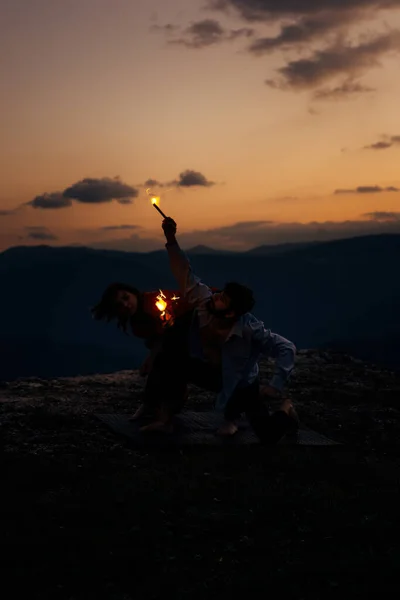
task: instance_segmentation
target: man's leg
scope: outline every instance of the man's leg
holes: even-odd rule
[[[260,440],[261,444],[268,446],[272,446],[278,443],[288,432],[292,431],[298,427],[297,416],[293,408],[293,405],[290,399],[283,400],[279,410],[270,415],[267,405],[258,393],[250,393],[245,402],[245,412],[252,429]]]
[[[218,434],[224,436],[231,436],[238,432],[237,422],[240,418],[242,413],[245,412],[247,403],[252,402],[252,398],[258,397],[259,393],[259,381],[257,378],[253,383],[245,387],[237,387],[229,400],[225,409],[224,415],[225,423],[218,429]]]
[[[217,393],[222,389],[222,375],[220,367],[215,367],[199,359],[193,358],[189,358],[186,365],[188,382],[192,383],[203,389]]]
[[[279,410],[270,415],[266,402],[260,397],[259,390],[259,381],[257,378],[253,383],[248,386],[241,388],[237,388],[228,403],[225,412],[225,424],[222,429],[221,433],[227,435],[231,435],[237,431],[236,421],[242,412],[245,412],[248,420],[252,428],[263,445],[273,446],[286,434],[294,429],[298,426],[297,417],[290,399],[283,400]]]

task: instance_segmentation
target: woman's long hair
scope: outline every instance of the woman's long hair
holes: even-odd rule
[[[127,333],[128,326],[131,320],[140,315],[142,311],[142,296],[140,291],[131,285],[119,282],[116,282],[109,285],[105,290],[99,303],[90,309],[94,319],[99,320],[105,320],[109,322],[116,319],[118,328],[122,329],[124,333]],[[121,315],[121,312],[116,303],[116,296],[119,291],[126,291],[132,293],[137,297],[138,303],[136,314],[132,317],[129,315]]]

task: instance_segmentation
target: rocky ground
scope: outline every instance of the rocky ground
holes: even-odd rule
[[[1,537],[5,551],[3,586],[9,577],[14,591],[8,598],[21,597],[78,600],[97,598],[121,600],[158,597],[168,592],[179,598],[227,597],[235,593],[281,591],[285,595],[301,598],[400,591],[397,573],[400,562],[400,547],[395,530],[399,500],[400,375],[343,355],[309,350],[300,352],[289,389],[304,424],[342,443],[339,447],[316,448],[280,446],[270,451],[259,447],[185,449],[166,452],[135,450],[95,419],[94,412],[132,412],[139,403],[144,383],[136,371],[50,380],[29,379],[0,383],[1,495]],[[202,411],[210,406],[212,395],[192,387],[190,405]],[[267,381],[272,364],[261,364],[262,377]]]

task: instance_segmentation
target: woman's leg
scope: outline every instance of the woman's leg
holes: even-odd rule
[[[141,429],[145,431],[167,428],[171,430],[171,422],[172,416],[181,410],[186,399],[187,395],[187,370],[185,367],[186,359],[181,355],[176,355],[163,351],[158,354],[154,362],[153,367],[147,378],[144,394],[144,403],[146,410],[150,410],[154,415],[154,421],[149,425]]]

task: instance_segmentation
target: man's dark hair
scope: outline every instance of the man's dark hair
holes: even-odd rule
[[[254,306],[255,302],[252,290],[246,286],[243,285],[236,282],[229,282],[225,284],[224,289],[225,294],[230,298],[231,302],[231,309],[235,311],[235,314],[239,317],[246,313],[251,311]]]
[[[105,320],[108,322],[116,318],[118,327],[126,333],[130,317],[120,315],[116,303],[116,296],[119,291],[126,291],[135,294],[138,299],[138,313],[141,308],[141,294],[139,290],[131,285],[119,282],[116,282],[109,285],[105,290],[99,303],[92,308],[91,311],[93,318],[97,320]]]

